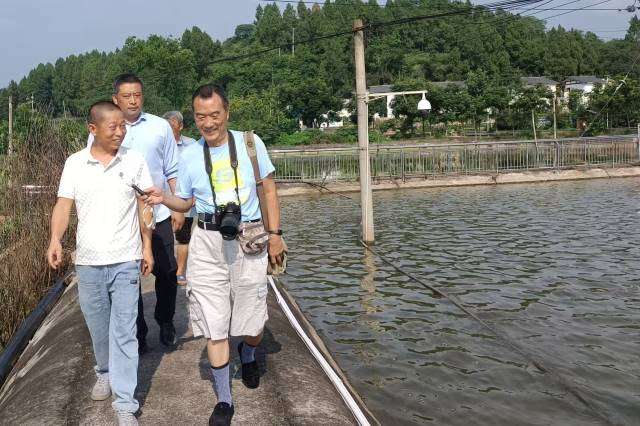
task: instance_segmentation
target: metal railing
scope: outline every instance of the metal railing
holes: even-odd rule
[[[636,136],[616,136],[612,137],[575,138],[552,140],[522,141],[478,142],[454,144],[427,144],[410,146],[372,145],[370,149],[371,173],[374,180],[392,179],[433,178],[449,175],[490,174],[529,170],[562,169],[578,167],[613,167],[640,163],[640,145]],[[276,178],[281,181],[323,181],[327,182],[354,181],[358,179],[358,146],[345,148],[277,150],[270,150],[270,156],[276,168]]]

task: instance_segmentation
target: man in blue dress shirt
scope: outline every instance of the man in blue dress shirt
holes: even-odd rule
[[[124,113],[127,131],[122,146],[129,148],[142,154],[147,162],[154,186],[162,188],[167,187],[175,193],[179,156],[172,130],[166,120],[142,111],[144,100],[142,82],[135,74],[122,74],[115,79],[112,100]],[[181,228],[184,222],[184,214],[172,212],[165,206],[156,206],[153,211],[156,223],[152,238],[152,248],[155,263],[153,273],[155,277],[156,303],[154,316],[160,327],[160,340],[164,345],[171,346],[177,342],[173,322],[177,290],[177,282],[176,275],[177,265],[174,252],[174,230]],[[142,296],[139,300],[137,327],[137,335],[139,342],[139,352],[143,353],[147,351],[146,338],[148,328],[144,317]],[[94,142],[90,134],[88,144]]]

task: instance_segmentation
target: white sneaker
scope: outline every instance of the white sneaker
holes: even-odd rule
[[[137,426],[138,424],[137,418],[135,417],[134,413],[123,411],[116,411],[118,420],[118,425],[121,426]]]
[[[110,381],[108,373],[97,373],[97,380],[93,387],[91,394],[91,399],[95,401],[100,401],[108,399],[111,395]]]

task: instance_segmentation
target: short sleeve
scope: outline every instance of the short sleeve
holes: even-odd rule
[[[75,185],[74,178],[73,163],[68,159],[67,159],[63,170],[59,185],[57,196],[62,198],[75,199]]]
[[[153,186],[153,182],[150,173],[146,160],[140,155],[140,166],[137,173],[136,178],[136,184],[140,189],[146,190]]]
[[[188,170],[187,161],[185,160],[187,156],[181,155],[178,164],[178,174],[176,186],[175,195],[176,196],[183,199],[189,199],[193,197],[193,192],[191,176],[189,175]]]
[[[179,160],[179,155],[177,145],[170,125],[164,120],[162,119],[165,131],[163,150],[163,171],[166,181],[177,177],[177,171]]]
[[[265,145],[263,141],[255,134],[254,140],[255,140],[256,151],[258,163],[260,171],[260,178],[263,179],[276,170],[272,163],[269,156]]]

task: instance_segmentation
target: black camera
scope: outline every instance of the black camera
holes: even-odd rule
[[[232,202],[219,206],[217,217],[218,221],[219,230],[224,240],[234,240],[238,234],[241,221],[241,209],[239,205]]]

